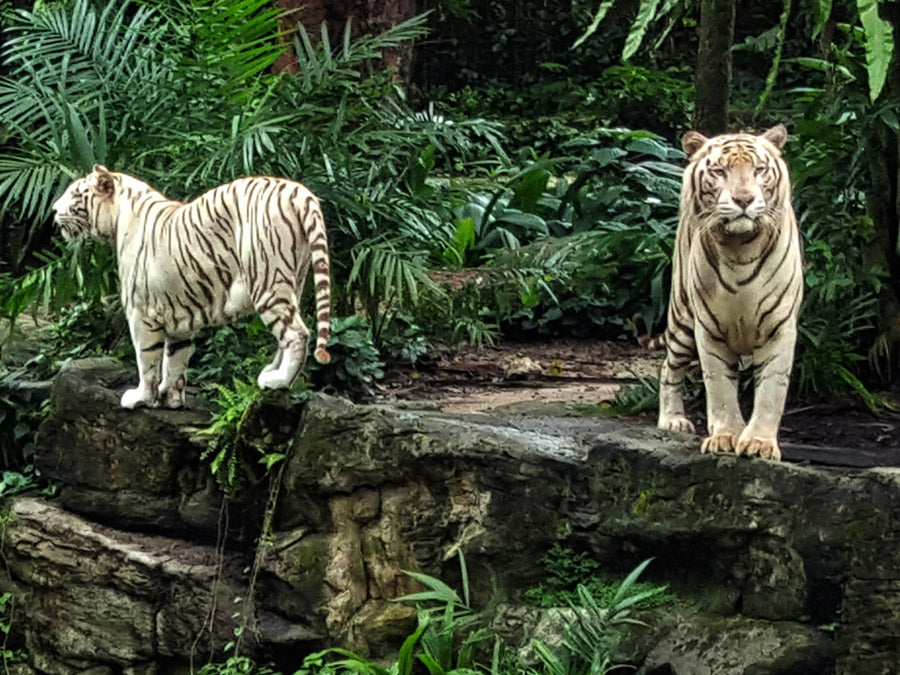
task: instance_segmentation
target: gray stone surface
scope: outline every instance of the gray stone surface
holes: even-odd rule
[[[697,454],[695,439],[680,439],[628,421],[544,416],[448,415],[433,411],[359,404],[317,395],[301,411],[270,395],[249,419],[248,434],[286,455],[281,491],[252,603],[252,641],[264,653],[293,653],[337,643],[377,656],[395,648],[415,624],[412,607],[390,601],[417,588],[401,570],[421,570],[458,584],[457,550],[466,553],[474,602],[483,607],[492,599],[518,607],[526,589],[542,579],[540,557],[557,541],[589,552],[608,569],[626,572],[645,557],[655,557],[646,578],[669,585],[688,604],[651,613],[647,629],[628,636],[622,654],[644,673],[891,673],[900,661],[900,565],[897,524],[900,520],[900,473],[896,470],[835,470]],[[35,669],[63,675],[92,668],[135,671],[190,658],[193,645],[202,645],[201,659],[230,639],[236,597],[244,598],[265,502],[265,485],[223,502],[200,458],[204,447],[193,432],[207,421],[203,413],[117,409],[118,388],[128,385],[114,361],[93,360],[72,365],[56,379],[50,414],[36,443],[36,463],[63,486],[55,503],[16,499],[5,546],[11,579],[21,594],[15,628],[28,645]],[[552,633],[552,619],[520,608],[495,619],[502,635],[525,646],[537,629]],[[228,550],[218,557],[214,544],[227,529]],[[212,633],[204,621],[213,603],[217,611]]]

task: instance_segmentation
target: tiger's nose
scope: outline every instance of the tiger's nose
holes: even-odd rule
[[[737,205],[744,211],[753,203],[754,199],[753,195],[732,195],[732,201]]]

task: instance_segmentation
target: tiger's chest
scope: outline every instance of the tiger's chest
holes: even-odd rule
[[[720,257],[711,256],[698,247],[698,251],[693,251],[688,266],[688,295],[693,315],[715,339],[723,340],[734,354],[748,355],[765,344],[772,319],[779,318],[783,312],[777,307],[781,278],[772,274],[766,262],[734,263]]]

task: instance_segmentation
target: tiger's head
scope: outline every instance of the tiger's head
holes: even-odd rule
[[[116,193],[116,177],[105,167],[96,163],[92,173],[73,182],[53,205],[55,220],[65,239],[73,239],[85,233],[89,233],[100,238],[111,239],[115,237],[115,213],[114,204]]]
[[[682,211],[701,228],[709,231],[726,240],[748,241],[754,238],[761,230],[778,228],[784,211],[790,199],[790,186],[787,168],[781,156],[781,149],[787,137],[787,129],[782,125],[778,125],[757,136],[745,133],[725,134],[710,139],[695,131],[688,131],[683,138],[683,146],[690,159],[684,178],[682,193]]]

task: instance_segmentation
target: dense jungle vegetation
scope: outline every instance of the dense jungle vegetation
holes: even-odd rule
[[[416,13],[372,32],[365,16],[333,16],[322,26],[295,22],[266,0],[40,0],[0,2],[3,24],[0,78],[0,318],[20,326],[35,317],[45,329],[41,350],[23,357],[3,347],[0,399],[0,468],[6,493],[30,486],[30,438],[42,412],[23,406],[21,381],[48,379],[66,359],[105,354],[134,359],[118,297],[114,255],[108,246],[90,240],[63,247],[51,224],[50,206],[68,183],[98,163],[141,177],[173,198],[189,198],[240,175],[269,174],[300,179],[322,199],[329,229],[334,293],[332,364],[313,365],[298,391],[317,385],[365,397],[391,360],[414,363],[437,344],[482,343],[544,335],[633,340],[636,312],[660,331],[666,305],[686,130],[761,129],[784,122],[792,134],[786,150],[804,242],[806,289],[791,395],[797,399],[851,392],[876,411],[882,401],[873,391],[897,384],[900,352],[900,188],[900,61],[894,46],[900,3],[884,1],[591,0],[420,0]],[[190,377],[223,401],[220,431],[255,394],[255,376],[275,346],[258,319],[202,334]],[[456,593],[426,578],[441,609],[427,616],[391,671],[347,657],[340,669],[377,673],[409,673],[413,646],[424,636],[452,651],[424,662],[432,673],[471,666],[452,643],[467,608]],[[610,663],[586,663],[575,648],[569,664],[543,654],[547,673],[602,671]],[[300,672],[329,671],[319,655],[311,655]],[[616,601],[633,604],[632,576]],[[427,628],[443,616],[453,629]],[[253,668],[237,659],[229,672]]]
[[[3,243],[0,313],[11,322],[28,312],[52,322],[43,350],[25,363],[6,362],[4,380],[49,377],[66,358],[113,353],[129,359],[130,341],[116,294],[114,256],[108,246],[86,240],[66,249],[55,236],[48,208],[66,185],[98,162],[137,175],[174,198],[188,198],[242,174],[274,174],[300,179],[320,196],[327,213],[334,277],[334,362],[327,367],[312,365],[311,380],[345,391],[368,392],[389,360],[417,361],[435,343],[485,342],[538,334],[612,338],[633,338],[632,316],[638,311],[660,331],[665,307],[683,153],[679,136],[694,125],[709,132],[787,123],[793,135],[786,148],[804,240],[807,290],[794,376],[794,396],[804,397],[856,390],[872,408],[879,403],[867,390],[896,379],[898,327],[898,64],[892,38],[897,16],[896,3],[728,3],[635,2],[427,0],[416,14],[377,33],[361,31],[366,17],[292,29],[278,9],[261,0],[139,2],[79,0],[2,3],[4,33],[0,106],[0,239]],[[194,383],[251,381],[273,346],[258,320],[204,333],[193,366]],[[2,463],[10,468],[27,464],[29,420],[8,396],[3,408]],[[441,281],[453,277],[480,280],[457,289]],[[731,37],[723,47],[708,44],[709,31]]]
[[[49,207],[67,184],[99,162],[141,177],[174,198],[187,198],[242,174],[272,174],[299,178],[323,199],[330,233],[334,283],[334,362],[309,374],[314,383],[365,394],[390,360],[416,362],[435,343],[478,343],[537,334],[632,338],[631,317],[638,311],[659,331],[664,313],[683,153],[678,138],[692,126],[760,129],[784,121],[793,133],[786,150],[804,239],[807,290],[794,376],[795,397],[856,391],[877,408],[866,386],[881,386],[897,374],[898,71],[892,36],[898,13],[894,3],[730,4],[724,14],[702,3],[655,2],[423,2],[418,13],[375,34],[338,21],[290,30],[278,10],[262,0],[145,2],[48,1],[3,3],[3,76],[0,80],[0,239],[3,243],[0,313],[11,322],[29,312],[52,322],[45,345],[33,359],[5,366],[5,380],[48,377],[69,357],[113,353],[128,358],[131,347],[117,297],[113,255],[108,246],[87,240],[62,248],[50,222]],[[195,383],[248,381],[273,347],[259,321],[205,333],[193,365]],[[27,464],[29,419],[7,396],[2,431],[4,467]],[[710,96],[708,64],[719,56],[723,79]],[[717,56],[707,38],[709,31],[734,36]],[[458,289],[441,281],[454,277],[481,280]],[[287,54],[290,67],[273,67]]]

